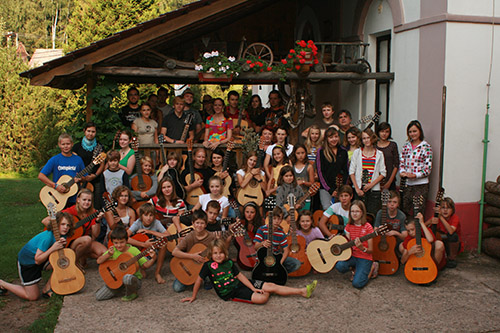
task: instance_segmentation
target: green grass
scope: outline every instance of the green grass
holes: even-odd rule
[[[30,239],[43,230],[41,220],[48,214],[45,208],[40,202],[38,196],[39,192],[43,185],[37,178],[23,178],[17,179],[8,177],[6,178],[0,178],[0,254],[0,278],[10,281],[18,278],[17,266],[16,264],[18,252]],[[41,314],[39,318],[27,328],[32,332],[53,332],[62,306],[63,300],[62,296],[54,295],[48,303],[46,312]],[[5,301],[0,301],[0,309],[8,305]],[[43,277],[45,281],[50,275],[45,271]]]
[[[28,330],[31,332],[53,332],[57,323],[59,314],[63,304],[63,296],[55,295],[50,298],[46,313],[45,311],[38,319],[29,326]]]
[[[10,280],[18,277],[16,261],[19,250],[34,236],[38,233],[43,230],[41,221],[47,214],[45,207],[39,201],[38,194],[43,184],[37,179],[0,179],[0,254],[0,278]]]

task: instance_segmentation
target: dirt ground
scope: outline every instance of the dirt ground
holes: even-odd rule
[[[447,269],[440,273],[436,283],[429,287],[417,286],[407,282],[401,269],[394,276],[382,276],[372,281],[362,290],[357,290],[351,286],[347,276],[334,271],[327,274],[311,274],[305,277],[289,279],[288,286],[301,287],[314,279],[318,279],[318,287],[312,298],[272,296],[268,304],[260,306],[219,300],[214,291],[201,290],[194,304],[181,303],[179,299],[191,295],[192,289],[180,294],[174,293],[171,288],[173,278],[166,264],[164,270],[166,284],[158,285],[151,274],[145,279],[138,299],[126,304],[118,298],[101,302],[95,300],[94,293],[102,284],[95,261],[90,261],[86,276],[86,286],[79,294],[66,296],[55,332],[86,332],[90,331],[126,332],[194,331],[205,332],[235,331],[254,332],[278,332],[289,328],[295,331],[316,332],[336,330],[341,331],[450,331],[479,332],[500,330],[500,261],[486,256],[467,255],[461,258],[457,269]],[[48,301],[25,302],[9,294],[1,300],[5,303],[0,312],[0,327],[7,332],[24,331],[45,309]]]
[[[337,331],[493,331],[500,330],[500,261],[483,255],[479,256],[470,255],[460,259],[457,269],[447,269],[440,273],[436,283],[429,287],[418,286],[407,282],[401,269],[394,276],[381,276],[371,282],[362,290],[355,289],[350,284],[348,274],[342,275],[335,271],[325,274],[311,274],[305,277],[290,279],[287,285],[295,287],[303,286],[314,279],[318,280],[318,286],[312,298],[272,296],[268,304],[260,306],[219,300],[214,291],[201,290],[197,299],[193,304],[181,303],[179,299],[191,295],[191,289],[181,294],[174,293],[171,287],[173,279],[167,264],[164,271],[167,284],[157,285],[151,273],[144,281],[138,299],[126,304],[118,298],[101,302],[95,300],[94,293],[102,284],[95,262],[91,262],[86,274],[87,282],[85,287],[78,295],[66,296],[55,332],[86,332],[90,331],[127,332],[192,331],[205,332],[237,331],[252,332],[278,332],[287,329],[306,332]]]

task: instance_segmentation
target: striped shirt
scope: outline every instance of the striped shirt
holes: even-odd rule
[[[277,227],[273,232],[273,241],[272,239],[273,253],[278,254],[282,252],[282,250],[288,246],[287,239],[286,235],[281,227]],[[254,243],[260,243],[263,241],[268,239],[268,225],[262,225],[257,231],[254,239]]]
[[[371,157],[366,157],[363,153],[362,155],[362,168],[363,170],[367,170],[369,174],[369,179],[368,177],[367,183],[370,183],[372,180],[372,178],[374,171],[376,159],[376,155],[375,155]]]
[[[345,228],[345,232],[348,239],[353,240],[359,237],[361,237],[373,232],[373,228],[368,222],[363,225],[347,224]],[[365,253],[355,246],[352,246],[352,256],[363,259],[373,260],[372,253]],[[362,243],[364,248],[368,248],[368,240]]]

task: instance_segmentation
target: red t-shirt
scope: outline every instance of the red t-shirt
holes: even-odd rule
[[[451,227],[452,226],[456,228],[455,231],[455,232],[458,236],[460,240],[461,238],[461,231],[460,222],[458,216],[455,214],[453,214],[448,221]],[[437,224],[437,230],[442,233],[447,234],[448,232],[440,220],[440,223]]]
[[[364,236],[373,232],[373,227],[368,222],[363,225],[357,226],[358,225],[348,224],[346,225],[345,230],[346,234],[351,241],[357,238]],[[361,250],[354,245],[352,248],[352,256],[363,259],[373,260],[372,253],[366,253]],[[368,241],[364,241],[366,242],[362,242],[364,248],[368,248]]]
[[[91,233],[91,227],[96,224],[96,218],[95,218],[90,221],[86,223],[83,225],[84,231],[84,235],[90,235]],[[76,205],[74,205],[62,211],[65,212],[66,212],[72,215],[76,218],[75,221],[76,221],[75,224],[81,219],[78,217],[78,213],[76,207]],[[90,215],[91,214],[87,214],[86,216]]]

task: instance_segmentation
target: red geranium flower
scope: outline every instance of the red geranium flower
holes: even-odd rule
[[[288,57],[289,58],[291,59],[293,56],[292,54],[289,54]]]
[[[256,65],[252,63],[251,63],[250,66],[250,68],[252,68]]]
[[[302,47],[306,47],[307,46],[305,41],[304,40],[300,40],[302,41],[299,41],[299,45]]]
[[[305,59],[301,59],[298,61],[302,64],[306,63],[305,62]]]
[[[272,69],[272,67],[267,67],[267,71],[271,71]]]
[[[247,64],[251,64],[253,62],[251,60],[247,60],[246,62]]]
[[[295,53],[295,50],[294,49],[290,49],[289,53],[293,53],[291,54]]]
[[[318,59],[314,59],[314,64],[318,64],[319,63]]]
[[[306,54],[306,52],[305,51],[301,51],[300,54],[301,56],[305,56]]]
[[[296,70],[300,70],[301,66],[299,65],[297,65],[295,66]]]
[[[260,72],[263,72],[264,69],[262,68],[261,67]]]
[[[287,60],[286,59],[282,59],[281,61],[285,66],[287,64]]]

